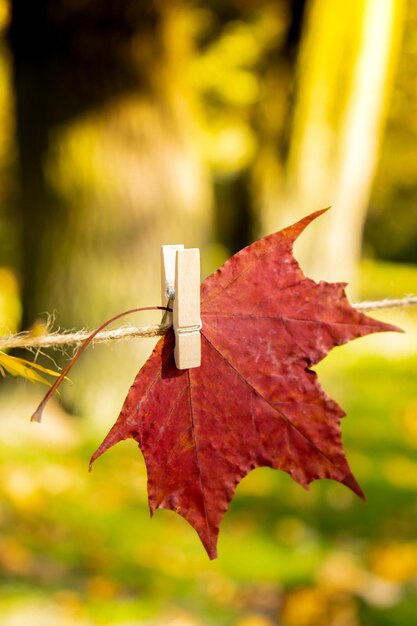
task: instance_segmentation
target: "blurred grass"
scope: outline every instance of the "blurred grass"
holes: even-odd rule
[[[108,427],[97,433],[97,422],[68,417],[57,405],[51,407],[41,427],[28,421],[36,401],[28,385],[7,380],[1,405],[0,463],[0,616],[2,625],[69,626],[154,624],[172,626],[322,626],[408,626],[412,623],[417,599],[417,536],[415,528],[417,509],[417,344],[407,335],[391,333],[365,338],[333,351],[317,368],[323,387],[345,410],[348,416],[342,424],[344,442],[349,462],[368,499],[366,505],[339,484],[328,481],[315,482],[307,493],[285,475],[266,468],[258,469],[242,481],[222,525],[218,561],[209,562],[194,531],[174,513],[160,510],[151,521],[147,510],[145,465],[133,441],[122,442],[98,461],[88,475],[88,460]],[[363,268],[363,299],[416,291],[417,269],[367,263]],[[397,311],[388,315],[390,321],[416,331],[417,313]]]
[[[413,265],[386,262],[367,259],[362,261],[360,268],[359,281],[359,289],[363,298],[372,299],[376,299],[388,297],[401,297],[409,295],[416,295],[417,291],[417,267]]]

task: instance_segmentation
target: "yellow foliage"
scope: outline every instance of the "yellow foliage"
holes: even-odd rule
[[[387,580],[399,583],[404,583],[417,577],[417,542],[410,543],[397,543],[379,547],[375,549],[372,555],[372,572],[378,576]]]
[[[20,376],[32,382],[40,382],[49,386],[51,385],[48,380],[38,372],[52,376],[57,377],[60,375],[58,372],[44,367],[36,363],[31,362],[19,357],[11,356],[1,351],[0,352],[0,371],[2,375],[9,374],[13,376]]]
[[[314,626],[327,623],[327,600],[322,591],[318,588],[303,588],[292,592],[288,597],[283,608],[282,615],[282,619],[285,626]]]
[[[317,586],[315,587],[303,588],[297,589],[290,593],[286,599],[282,612],[282,621],[285,626],[358,626],[357,608],[353,596],[337,590],[330,590]]]
[[[6,267],[0,267],[0,334],[17,332],[21,316],[21,305],[18,282],[14,273],[12,270]]]
[[[404,439],[408,445],[414,448],[417,448],[417,403],[413,402],[406,406],[402,417],[403,427],[403,435]]]
[[[94,575],[89,578],[87,584],[87,588],[89,596],[99,600],[106,600],[111,599],[115,597],[119,591],[119,586],[111,579],[105,576],[99,575]]]
[[[256,151],[256,139],[254,134],[245,124],[241,124],[237,122],[232,122],[230,118],[224,117],[216,126],[212,128],[212,134],[205,134],[205,143],[204,147],[209,162],[212,168],[217,174],[230,175],[238,170],[243,169],[249,165]]]
[[[391,484],[400,489],[411,490],[417,490],[417,463],[405,456],[397,455],[389,455],[385,459],[383,471],[387,479]]]
[[[33,558],[30,552],[19,542],[13,537],[6,537],[8,536],[0,538],[0,564],[3,571],[10,575],[26,575],[31,572],[33,565]]]
[[[10,22],[11,10],[10,2],[6,0],[0,0],[0,32],[4,32],[8,26]]]

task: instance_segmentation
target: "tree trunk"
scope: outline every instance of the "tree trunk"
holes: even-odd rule
[[[331,205],[332,209],[305,233],[297,246],[297,256],[309,276],[318,279],[353,281],[361,250],[362,232],[384,124],[387,99],[397,52],[404,8],[404,0],[357,0],[347,3],[330,0],[313,0],[307,15],[298,67],[298,87],[289,153],[280,191],[266,185],[262,200],[263,232],[271,232],[317,209]]]

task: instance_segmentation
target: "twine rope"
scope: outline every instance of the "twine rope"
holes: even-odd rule
[[[18,333],[0,337],[0,350],[18,348],[30,349],[57,348],[66,345],[80,345],[90,336],[92,331],[84,330],[75,331],[54,332],[39,336],[34,336],[28,331]],[[93,343],[104,343],[118,340],[161,336],[165,335],[171,326],[170,322],[137,327],[133,326],[124,326],[111,330],[105,330],[98,333],[94,338]],[[354,308],[361,312],[365,312],[401,308],[408,308],[417,306],[417,296],[409,296],[401,298],[385,299],[377,301],[366,301],[353,304]]]

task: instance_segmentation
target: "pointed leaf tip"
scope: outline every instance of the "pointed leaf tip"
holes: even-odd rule
[[[342,484],[343,484],[347,487],[360,498],[365,502],[366,502],[366,497],[364,493],[355,478],[351,472],[350,474],[343,479]]]
[[[328,211],[331,208],[329,207],[322,209],[318,210],[313,213],[308,215],[291,225],[285,228],[281,231],[281,235],[289,238],[293,241],[295,241],[307,227],[311,223],[316,219]]]

